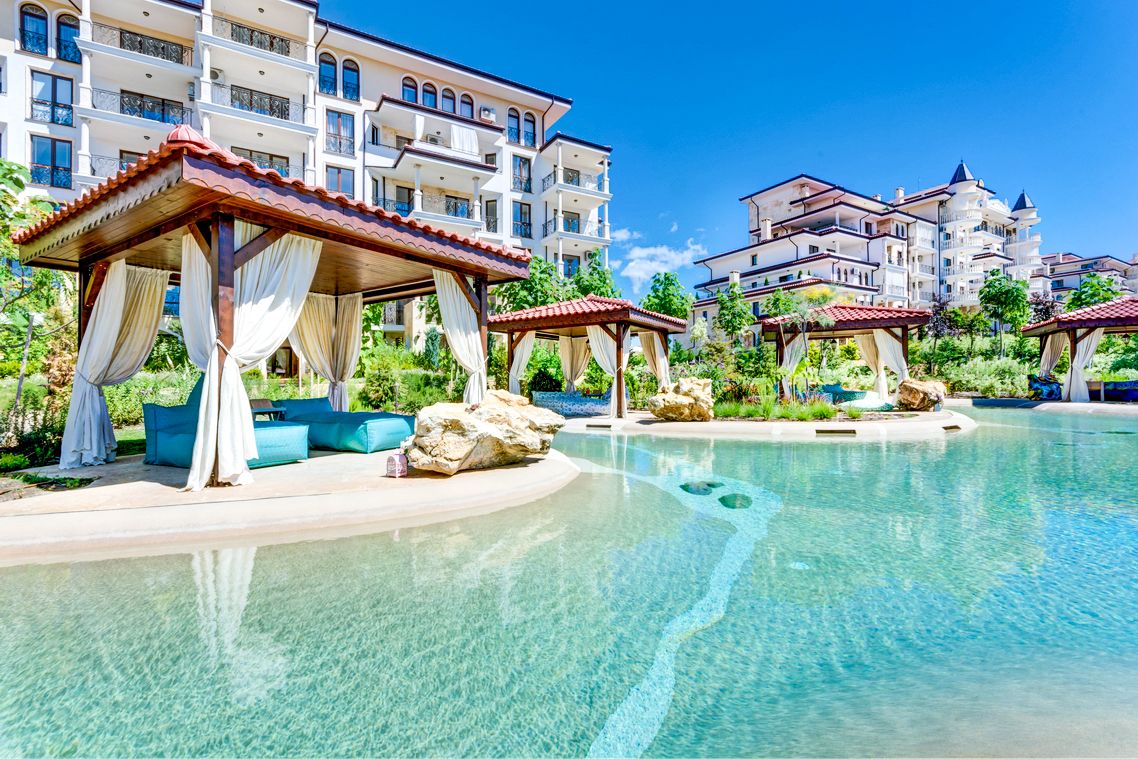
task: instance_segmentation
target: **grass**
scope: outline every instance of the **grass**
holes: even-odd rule
[[[117,456],[127,456],[145,453],[145,433],[143,427],[127,427],[116,430],[115,436],[118,444]]]
[[[861,409],[851,405],[842,410],[848,418],[854,420],[860,419],[865,412]]]
[[[763,398],[757,403],[735,402],[722,401],[715,404],[714,409],[715,417],[723,419],[752,419],[805,421],[833,419],[838,411],[832,404],[817,400],[804,403],[794,401],[786,403],[779,403],[773,397]]]

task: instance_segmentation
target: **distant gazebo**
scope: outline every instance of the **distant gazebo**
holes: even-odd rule
[[[491,331],[507,334],[510,392],[520,393],[520,381],[531,356],[535,338],[557,340],[568,391],[583,378],[591,354],[614,380],[610,413],[619,418],[625,417],[625,373],[632,334],[639,335],[643,352],[649,368],[662,385],[669,382],[669,336],[686,331],[686,320],[640,308],[627,300],[590,295],[584,298],[493,315],[488,319]]]
[[[1021,330],[1026,337],[1038,337],[1041,342],[1040,376],[1049,376],[1054,369],[1065,347],[1070,348],[1071,368],[1063,387],[1062,399],[1075,402],[1088,402],[1090,398],[1085,377],[1085,372],[1104,334],[1138,334],[1138,296],[1128,296],[1064,313],[1050,319],[1028,325]]]

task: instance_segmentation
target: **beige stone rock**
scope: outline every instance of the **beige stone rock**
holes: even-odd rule
[[[669,421],[708,421],[714,418],[712,388],[710,379],[683,378],[664,387],[654,396],[647,400],[647,408],[657,418]]]
[[[937,404],[943,403],[948,391],[944,384],[938,381],[921,381],[910,379],[906,379],[898,386],[897,409],[908,411],[933,411]]]
[[[470,406],[458,403],[440,403],[421,409],[416,418],[415,434],[404,443],[403,448],[412,468],[451,475],[461,470],[491,468],[519,462],[529,456],[548,453],[554,435],[565,423],[565,419],[554,412],[531,405],[528,399],[498,389],[489,392],[481,404]]]

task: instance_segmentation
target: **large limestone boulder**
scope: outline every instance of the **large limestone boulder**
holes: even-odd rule
[[[906,379],[898,387],[897,407],[901,410],[908,411],[933,411],[937,405],[942,403],[947,395],[946,385],[938,381],[920,381],[912,379]]]
[[[469,406],[459,403],[439,403],[420,410],[416,418],[415,434],[404,443],[403,449],[412,468],[451,475],[461,470],[490,468],[520,462],[528,456],[548,453],[554,435],[565,423],[565,419],[554,412],[534,406],[525,398],[500,390],[491,390],[480,404]]]
[[[647,408],[658,419],[670,421],[708,421],[714,418],[712,388],[711,379],[682,378],[677,381],[661,388],[658,393],[647,400]]]

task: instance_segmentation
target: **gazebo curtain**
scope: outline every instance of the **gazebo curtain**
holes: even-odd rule
[[[234,272],[233,341],[219,372],[218,328],[212,310],[212,276],[203,252],[188,234],[183,239],[183,251],[181,316],[188,353],[195,364],[205,372],[193,458],[186,488],[198,491],[208,483],[216,461],[218,481],[242,485],[252,481],[247,462],[258,455],[249,400],[240,376],[242,369],[261,362],[279,347],[292,330],[301,311],[319,261],[321,241],[287,234]],[[240,249],[260,233],[259,227],[237,220],[234,228],[235,246]]]
[[[562,369],[566,382],[566,392],[576,392],[576,386],[583,378],[586,372],[591,354],[588,337],[573,337],[562,335],[558,341],[558,346]]]
[[[862,358],[873,374],[875,379],[873,391],[879,400],[884,401],[888,396],[888,389],[887,378],[885,374],[885,363],[878,350],[875,334],[856,334],[855,339]]]
[[[588,341],[592,352],[601,368],[615,379],[619,362],[619,366],[622,370],[626,369],[629,346],[627,340],[623,341],[623,350],[618,358],[615,340],[607,334],[600,325],[588,325],[587,329]],[[610,397],[610,416],[616,416],[618,407],[618,389],[614,384]],[[617,329],[622,328],[616,324]]]
[[[236,651],[236,643],[249,593],[256,551],[255,546],[236,548],[210,549],[194,552],[190,560],[197,593],[197,607],[200,635],[212,665],[216,666],[221,661],[230,661]]]
[[[468,404],[480,403],[485,395],[487,386],[486,357],[481,338],[478,315],[472,307],[452,273],[435,269],[433,275],[444,329],[448,343],[456,360],[469,374],[463,396],[464,402]]]
[[[668,359],[661,336],[654,332],[643,331],[639,333],[642,351],[649,369],[657,379],[660,387],[670,384],[670,368]]]
[[[509,369],[509,392],[516,394],[521,394],[521,379],[525,372],[534,348],[536,337],[536,332],[530,331],[523,334],[514,350],[512,363]]]
[[[1040,365],[1040,376],[1045,377],[1050,376],[1058,362],[1064,349],[1069,341],[1064,333],[1056,332],[1047,336],[1043,343]]]
[[[808,338],[806,333],[798,333],[784,348],[782,361],[780,367],[785,375],[782,379],[783,393],[789,397],[791,390],[791,380],[790,375],[796,368],[806,354],[807,342]]]
[[[898,376],[898,384],[909,377],[907,363],[901,342],[891,332],[884,329],[874,329],[874,340],[880,360],[884,366],[892,369]]]
[[[121,260],[109,264],[103,284],[92,310],[87,329],[79,349],[71,398],[60,453],[60,469],[114,462],[117,446],[103,391],[104,386],[122,383],[138,372],[152,349],[162,315],[169,275],[166,271],[130,266]]]
[[[307,298],[289,338],[290,343],[314,372],[329,382],[329,400],[334,411],[349,411],[347,382],[355,373],[361,349],[362,329],[362,295],[358,293],[339,296],[310,293]]]
[[[1090,364],[1091,360],[1104,333],[1103,327],[1093,329],[1079,329],[1077,335],[1078,341],[1077,345],[1072,352],[1070,369],[1063,387],[1063,396],[1067,401],[1084,403],[1089,402],[1090,398],[1085,375],[1085,370]]]

